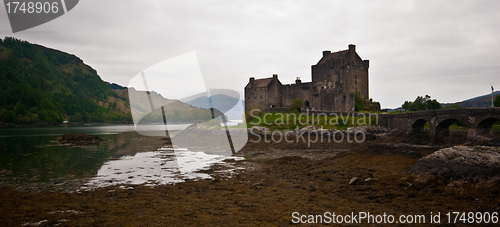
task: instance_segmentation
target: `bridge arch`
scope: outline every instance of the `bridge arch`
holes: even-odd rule
[[[493,136],[492,127],[498,120],[499,122],[499,118],[495,117],[488,117],[486,118],[481,120],[475,128],[475,135],[478,135],[490,137]]]
[[[449,135],[449,128],[452,124],[457,123],[459,124],[462,123],[466,125],[470,128],[469,124],[466,124],[469,122],[465,121],[465,122],[460,119],[454,118],[450,118],[443,120],[438,123],[435,129],[435,133],[436,137],[440,137]]]
[[[423,133],[424,133],[424,128],[426,124],[428,121],[426,119],[420,118],[416,120],[415,120],[413,124],[412,125],[412,132],[413,134],[418,133],[416,134]]]

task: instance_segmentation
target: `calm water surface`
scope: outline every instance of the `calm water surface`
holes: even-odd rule
[[[92,177],[86,186],[91,187],[107,186],[118,184],[146,184],[153,185],[178,182],[188,178],[206,178],[210,176],[194,173],[226,158],[218,155],[210,155],[181,148],[171,149],[164,148],[156,150],[147,150],[148,140],[157,139],[137,134],[133,125],[98,125],[76,126],[63,125],[54,127],[24,128],[0,128],[0,183],[17,185],[42,182],[55,184],[70,179],[85,178]],[[56,137],[68,133],[95,135],[108,140],[97,145],[71,146],[57,145]],[[175,134],[175,130],[181,130],[189,125],[175,125],[170,129],[171,135]]]

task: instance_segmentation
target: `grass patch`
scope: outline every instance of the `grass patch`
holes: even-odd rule
[[[398,111],[395,111],[391,112],[387,112],[387,114],[396,114],[405,113],[409,113],[412,111],[400,111],[402,112]]]
[[[458,124],[456,123],[451,124],[449,127],[450,132],[465,132],[469,130],[469,126],[468,128],[465,124],[459,122]],[[430,124],[427,122],[424,126],[425,129],[429,129],[430,128]]]
[[[353,114],[343,115],[336,115],[328,116],[324,114],[316,115],[311,115],[291,113],[283,113],[271,112],[269,113],[262,114],[248,122],[248,127],[259,126],[266,127],[272,130],[293,130],[297,128],[301,128],[306,126],[313,125],[320,128],[346,130],[348,127],[357,126],[375,125],[378,121],[377,116],[372,113],[361,116],[353,116]]]
[[[461,125],[462,124],[453,123],[449,128],[450,132],[467,132],[469,129],[469,127]]]
[[[496,122],[492,127],[492,131],[495,132],[500,132],[500,120]]]

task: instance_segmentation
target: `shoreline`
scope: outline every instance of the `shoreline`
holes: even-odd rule
[[[496,182],[464,181],[442,178],[425,178],[404,172],[424,157],[442,148],[462,144],[460,135],[456,135],[456,142],[445,144],[433,144],[420,138],[389,136],[381,137],[358,144],[345,142],[341,143],[317,143],[308,148],[306,143],[249,143],[234,156],[245,157],[242,161],[228,161],[245,169],[234,170],[236,174],[226,174],[224,165],[215,165],[200,172],[209,174],[215,178],[211,180],[191,180],[181,183],[151,187],[145,186],[114,186],[87,191],[68,193],[61,191],[26,192],[10,187],[0,187],[0,199],[2,216],[0,222],[10,226],[42,222],[48,225],[64,224],[68,226],[111,225],[183,226],[188,224],[201,225],[241,225],[254,226],[259,224],[278,225],[292,225],[292,212],[303,214],[322,214],[326,212],[334,212],[338,214],[348,214],[352,212],[366,212],[397,215],[441,213],[441,220],[446,219],[445,212],[500,212],[500,184]]]

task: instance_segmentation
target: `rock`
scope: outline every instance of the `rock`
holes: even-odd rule
[[[248,130],[254,133],[262,133],[269,132],[270,130],[270,129],[265,127],[259,126],[254,126],[252,127]]]
[[[380,126],[360,126],[356,127],[349,127],[347,130],[351,132],[363,132],[369,134],[377,135],[378,134],[383,134],[388,132],[390,131],[385,128]]]
[[[500,148],[479,146],[470,147],[466,146],[456,146],[453,147],[441,149],[427,156],[420,159],[416,164],[406,171],[405,173],[426,176],[430,176],[448,178],[456,180],[462,179],[471,180],[489,180],[500,176]]]
[[[366,180],[365,178],[365,182],[371,182],[373,180],[371,178],[367,178]]]
[[[96,144],[101,142],[105,140],[96,136],[94,136],[83,134],[64,134],[62,135],[57,137],[57,141],[62,144],[75,144],[79,145],[86,144]]]
[[[316,133],[314,134],[319,135],[319,133],[317,131],[317,127],[313,125],[309,125],[309,126],[304,127],[298,130],[298,135],[305,135],[303,134],[307,135],[311,133]]]
[[[357,127],[349,127],[346,131],[342,132],[346,135],[352,136],[356,135],[357,137],[363,136],[365,140],[375,140],[378,136],[382,135],[389,130],[379,126],[359,126]]]
[[[356,184],[356,182],[358,179],[358,177],[354,177],[349,181],[349,185],[353,185],[355,182]]]
[[[299,130],[299,132],[308,132],[317,130],[317,127],[313,125],[309,125],[309,126],[304,127]]]

